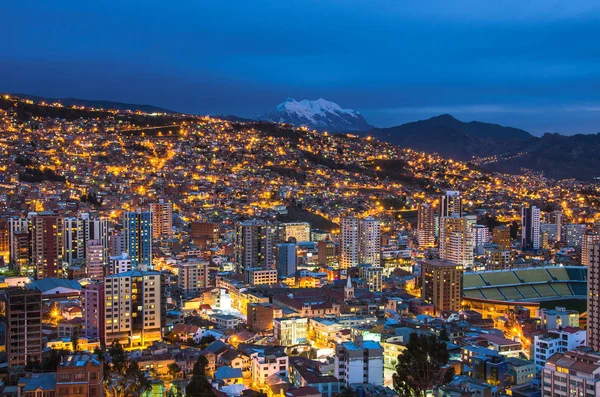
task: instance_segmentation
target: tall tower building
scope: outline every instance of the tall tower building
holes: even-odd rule
[[[548,215],[548,217],[549,223],[554,224],[557,226],[557,232],[556,236],[557,240],[555,241],[561,241],[562,232],[563,218],[563,214],[561,210],[556,210],[552,212]]]
[[[596,233],[589,232],[589,233],[584,234],[582,242],[581,264],[585,266],[590,266],[590,250],[594,244],[600,244],[600,234]]]
[[[333,265],[337,262],[336,245],[332,240],[326,239],[327,240],[322,240],[318,242],[318,263],[321,265],[325,265],[329,266]]]
[[[265,268],[272,268],[274,264],[274,249],[278,239],[276,227],[263,221],[257,220],[252,220],[245,222],[239,222],[236,228],[236,242],[235,246],[236,252],[236,260],[238,272],[243,273],[246,268],[262,267]]]
[[[466,217],[450,216],[441,218],[440,231],[439,254],[440,258],[447,260],[461,266],[470,266],[473,262],[473,239],[470,222]]]
[[[456,311],[461,310],[462,285],[463,267],[459,264],[454,263],[446,260],[437,260],[424,260],[422,263],[422,285],[421,298],[427,302],[433,304],[436,313],[447,310]]]
[[[79,216],[84,221],[84,236],[86,245],[91,240],[96,240],[100,242],[103,248],[103,254],[104,264],[108,264],[109,250],[109,239],[108,218],[91,218],[88,213],[84,213]]]
[[[199,293],[204,288],[208,287],[208,262],[203,260],[194,260],[192,259],[185,262],[180,262],[178,265],[178,285],[181,293],[187,296],[193,295]]]
[[[125,235],[123,231],[119,230],[113,230],[109,233],[108,242],[108,252],[109,256],[116,256],[120,255],[126,251],[125,242]]]
[[[86,251],[86,244],[85,227],[83,219],[75,217],[66,217],[61,219],[63,226],[63,230],[62,239],[59,256],[63,262],[66,262],[71,265],[76,262],[84,260]]]
[[[11,264],[24,265],[18,261],[21,255],[17,246],[18,239],[14,237],[17,234],[23,235],[27,235],[27,244],[28,246],[30,224],[27,218],[11,217],[13,218],[8,218],[9,248],[10,254],[10,260]],[[29,260],[29,255],[27,252],[27,263]]]
[[[106,344],[110,345],[114,340],[118,340],[125,348],[149,346],[152,342],[162,340],[161,315],[162,308],[161,299],[162,293],[161,288],[161,276],[159,272],[135,270],[105,277],[105,284],[106,304],[105,308],[106,320]]]
[[[104,256],[104,246],[100,240],[90,240],[87,242],[86,253],[86,261],[87,273],[89,277],[97,279],[102,279],[104,275],[106,259]]]
[[[439,213],[440,219],[444,217],[453,216],[462,217],[463,213],[462,198],[459,191],[446,191],[444,195],[441,196],[440,203],[440,209]]]
[[[492,234],[492,240],[493,244],[497,245],[499,249],[505,250],[510,249],[511,245],[511,241],[510,230],[507,226],[503,225],[494,227]]]
[[[41,362],[42,358],[42,312],[41,292],[19,288],[8,288],[5,293],[6,313],[6,319],[7,323],[6,332],[6,343],[7,361],[9,367],[24,366],[30,361],[36,361]]]
[[[540,249],[540,209],[534,206],[523,207],[521,212],[522,218],[522,250],[536,250]]]
[[[588,319],[587,324],[587,336],[588,346],[596,351],[600,351],[600,244],[594,244],[589,247],[588,286],[587,315]]]
[[[381,265],[381,236],[380,232],[381,226],[379,219],[370,218],[361,219],[359,223],[359,236],[360,240],[359,253],[359,262],[362,264],[370,264],[376,267]]]
[[[59,266],[59,250],[62,245],[63,231],[62,232],[63,224],[60,218],[53,213],[45,212],[47,213],[34,213],[31,217],[31,263],[35,269],[35,278],[40,279],[48,277],[57,277],[60,275]]]
[[[8,222],[4,219],[0,219],[0,261],[4,261],[4,264],[9,264],[10,258],[10,235]]]
[[[297,266],[297,247],[295,243],[285,243],[277,245],[277,265],[278,275],[281,277],[287,277],[292,275],[296,272]]]
[[[424,203],[418,206],[418,212],[417,235],[419,247],[426,248],[431,248],[435,246],[435,214],[433,206],[427,203]]]
[[[160,199],[158,203],[150,204],[150,211],[152,215],[152,229],[153,233],[152,237],[155,239],[158,239],[162,236],[168,236],[172,235],[173,219],[173,204]]]
[[[91,282],[83,287],[82,295],[83,325],[83,335],[90,339],[99,339],[103,344],[105,340],[106,323],[105,319],[106,305],[105,286],[103,280],[100,282]]]
[[[135,212],[125,212],[123,216],[123,229],[125,241],[125,250],[128,254],[134,269],[149,270],[152,265],[152,213],[139,211]]]
[[[340,268],[345,268],[356,267],[360,262],[360,258],[359,254],[360,250],[360,239],[359,228],[360,222],[358,218],[352,217],[346,217],[341,219],[341,245]]]

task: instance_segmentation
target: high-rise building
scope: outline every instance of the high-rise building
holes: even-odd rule
[[[60,220],[63,224],[62,242],[59,242],[60,246],[59,256],[63,262],[65,262],[70,265],[84,261],[86,250],[86,243],[84,223],[83,219],[75,217],[65,217]]]
[[[456,215],[441,218],[439,248],[439,257],[462,266],[469,266],[473,264],[473,238],[470,221],[465,217],[457,217]]]
[[[600,351],[600,244],[593,244],[588,251],[589,253],[588,280],[587,319],[587,341],[589,346],[596,351]]]
[[[431,248],[435,246],[435,212],[433,206],[427,203],[419,204],[418,211],[417,236],[419,247],[426,248]]]
[[[600,395],[600,355],[592,353],[581,352],[576,350],[563,353],[558,353],[550,357],[545,363],[542,373],[542,387],[541,396],[577,396],[594,397]]]
[[[341,235],[340,248],[341,252],[340,261],[340,268],[346,268],[355,267],[360,263],[359,252],[360,248],[359,219],[354,217],[346,217],[341,219]]]
[[[125,239],[125,252],[127,252],[131,260],[134,269],[147,270],[151,268],[152,264],[152,213],[139,211],[133,212],[125,212],[123,216],[123,228]]]
[[[280,240],[283,242],[288,242],[290,241],[298,243],[311,241],[311,230],[309,222],[295,222],[293,223],[284,223],[280,224]]]
[[[317,243],[318,251],[318,262],[320,265],[333,266],[337,261],[336,244],[332,240],[327,239],[321,240]]]
[[[421,298],[427,302],[433,304],[435,313],[448,310],[451,311],[459,311],[461,308],[462,286],[463,266],[443,259],[440,260],[432,259],[422,261],[422,281]]]
[[[367,383],[376,386],[383,386],[383,349],[379,343],[374,341],[348,341],[336,344],[335,365],[335,375],[340,381],[346,385]]]
[[[106,258],[104,257],[105,253],[105,248],[101,240],[88,240],[86,248],[86,261],[87,273],[89,277],[97,279],[102,279],[105,275],[105,266]]]
[[[235,246],[236,254],[236,261],[238,272],[243,273],[246,268],[260,267],[271,268],[274,264],[275,245],[278,239],[276,227],[263,221],[257,220],[238,223],[236,230],[236,242]]]
[[[381,263],[381,225],[379,220],[369,217],[370,218],[361,219],[359,223],[359,238],[360,242],[359,251],[359,262],[362,264],[370,264],[374,266],[379,266]]]
[[[9,225],[7,221],[3,219],[0,219],[0,260],[5,264],[9,264],[10,260],[10,234]]]
[[[105,342],[106,321],[105,316],[106,309],[105,308],[106,303],[105,290],[105,286],[103,282],[96,281],[85,285],[82,292],[83,327],[82,331],[84,336],[90,340],[99,339],[102,343]]]
[[[60,218],[53,213],[46,212],[44,213],[34,213],[31,217],[31,263],[35,269],[35,278],[40,279],[48,277],[58,277],[60,274],[59,251],[62,244],[62,230],[63,224]]]
[[[463,213],[462,198],[459,191],[446,191],[444,195],[441,196],[440,201],[440,207],[439,214],[440,218],[452,216],[462,217]]]
[[[555,210],[548,214],[548,223],[556,225],[556,231],[557,229],[556,236],[557,240],[555,241],[561,241],[563,220],[563,214],[561,210]]]
[[[582,244],[583,237],[587,230],[587,224],[567,224],[562,226],[562,240],[568,247],[581,248]]]
[[[561,240],[561,237],[559,235],[559,229],[558,225],[551,223],[541,223],[540,226],[540,235],[546,234],[548,241],[556,242]]]
[[[475,251],[479,254],[483,253],[483,248],[484,244],[488,243],[490,239],[490,235],[488,227],[484,225],[473,225],[471,229],[473,238],[473,247]]]
[[[42,362],[42,314],[41,292],[19,288],[8,288],[5,293],[6,312],[6,343],[7,361],[9,367],[24,366],[30,361]]]
[[[120,230],[113,230],[109,233],[108,240],[109,247],[108,252],[109,257],[114,256],[118,256],[125,252],[126,252],[125,241],[125,234]]]
[[[360,265],[359,268],[359,278],[365,282],[368,289],[373,292],[382,292],[382,268],[378,266],[368,265]]]
[[[22,273],[20,274],[27,274],[32,275],[33,271],[29,267],[29,262],[30,258],[29,251],[29,237],[30,221],[26,218],[10,217],[8,221],[10,259],[10,263],[18,266]],[[26,247],[25,252],[23,252],[22,245],[24,243]]]
[[[523,207],[521,212],[522,226],[522,234],[521,245],[523,250],[536,250],[540,249],[540,209],[534,206]]]
[[[585,266],[590,266],[590,248],[595,244],[600,244],[600,234],[594,232],[590,232],[583,235],[582,241],[581,264]]]
[[[495,249],[487,249],[485,253],[486,253],[486,270],[501,270],[509,268],[513,261],[513,256],[511,250]]]
[[[295,243],[285,243],[277,245],[277,262],[276,266],[280,277],[285,277],[292,276],[296,272],[297,266],[297,247]]]
[[[158,239],[162,236],[168,236],[172,235],[173,221],[173,204],[160,199],[158,203],[150,204],[150,211],[152,215],[152,236],[154,239]]]
[[[161,276],[159,272],[135,270],[105,277],[106,313],[106,344],[110,345],[114,340],[118,340],[124,347],[141,347],[149,345],[153,342],[162,340],[161,313],[163,308],[161,298]]]
[[[499,249],[506,250],[511,249],[511,241],[510,230],[507,226],[503,225],[494,227],[492,234],[492,240],[493,244],[497,245]]]
[[[198,293],[208,286],[208,262],[203,260],[190,259],[186,261],[178,263],[178,286],[180,291],[183,295],[190,296]]]
[[[103,254],[104,265],[108,264],[108,259],[110,255],[109,250],[109,239],[108,218],[95,218],[86,213],[82,213],[80,216],[84,223],[84,236],[86,245],[91,240],[97,240],[102,244],[103,250]],[[119,254],[123,252],[122,250]]]

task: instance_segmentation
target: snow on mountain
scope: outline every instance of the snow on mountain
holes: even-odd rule
[[[335,103],[324,99],[296,101],[294,98],[286,98],[286,100],[278,105],[275,110],[257,117],[256,119],[260,120],[291,124],[297,126],[306,126],[309,128],[324,131],[336,132],[347,131],[362,131],[372,128],[358,111],[350,109],[344,109]]]

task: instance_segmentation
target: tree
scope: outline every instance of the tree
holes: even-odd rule
[[[430,389],[447,384],[451,380],[454,375],[454,371],[452,367],[448,368],[444,368],[449,359],[449,355],[446,344],[438,339],[436,335],[420,335],[412,333],[404,351],[398,357],[398,363],[396,367],[396,372],[393,376],[393,382],[394,388],[400,397],[416,397],[425,396],[425,392]]]
[[[77,326],[73,331],[71,338],[72,348],[72,350],[75,354],[78,350],[79,352],[79,329]]]
[[[149,380],[144,375],[136,361],[130,359],[125,351],[118,341],[114,341],[108,351],[111,359],[111,363],[109,367],[109,371],[104,374],[105,395],[109,397],[139,397],[147,390],[151,387]]]
[[[440,332],[439,339],[442,341],[448,341],[450,340],[448,334],[447,330],[445,326],[443,326]]]
[[[211,386],[206,377],[206,367],[208,362],[205,356],[200,356],[198,360],[194,365],[191,379],[189,383],[186,388],[186,397],[216,397]]]
[[[172,363],[168,365],[168,371],[170,375],[172,378],[176,378],[177,376],[181,371],[181,369],[177,363]]]

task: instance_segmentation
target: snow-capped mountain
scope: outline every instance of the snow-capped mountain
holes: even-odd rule
[[[288,98],[278,105],[275,110],[257,117],[256,119],[260,120],[291,124],[297,126],[305,126],[309,128],[321,131],[337,132],[354,131],[361,131],[368,130],[372,128],[361,114],[357,111],[350,109],[342,109],[338,104],[324,99],[296,101],[294,98]]]

